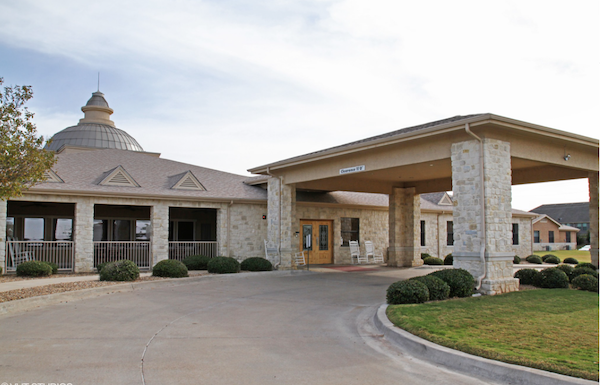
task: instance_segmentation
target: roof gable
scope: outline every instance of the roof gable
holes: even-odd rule
[[[105,186],[135,187],[140,187],[140,186],[123,167],[120,165],[114,169],[110,171],[108,175],[99,182],[100,185]]]
[[[170,189],[187,190],[207,191],[206,189],[189,169],[188,171],[184,173],[181,177]]]

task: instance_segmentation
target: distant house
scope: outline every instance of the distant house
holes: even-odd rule
[[[575,249],[577,244],[577,235],[579,228],[563,225],[546,214],[543,214],[533,220],[533,245],[534,251],[567,250]]]
[[[580,202],[576,203],[554,204],[542,205],[529,211],[538,214],[544,214],[554,219],[562,225],[575,227],[581,231],[577,234],[581,237],[587,237],[589,233],[589,227],[590,223],[589,214],[589,202]]]

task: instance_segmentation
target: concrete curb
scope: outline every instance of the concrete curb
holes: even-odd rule
[[[231,274],[219,274],[182,278],[175,278],[151,281],[128,283],[78,290],[33,297],[24,299],[11,301],[0,303],[0,316],[9,315],[27,311],[54,304],[63,303],[91,298],[113,293],[130,292],[137,290],[179,286],[198,282],[205,279],[218,278],[224,279],[243,278],[250,276],[263,275],[267,274],[284,276],[289,275],[305,274],[308,272],[289,270],[284,271],[254,272]]]
[[[599,384],[594,381],[576,378],[536,369],[501,362],[472,355],[438,345],[409,333],[393,325],[386,316],[387,304],[380,306],[374,318],[375,325],[384,335],[386,339],[408,353],[421,359],[432,362],[463,373],[505,383],[524,385],[582,385]]]

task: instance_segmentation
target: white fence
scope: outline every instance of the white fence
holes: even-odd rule
[[[94,244],[94,267],[101,263],[117,261],[118,260],[132,260],[141,269],[145,270],[150,269],[152,265],[151,260],[151,241],[96,241]]]
[[[72,271],[74,267],[73,250],[73,241],[6,241],[6,271],[12,271],[16,270],[17,265],[23,262],[35,260],[39,261],[55,263],[60,271]]]
[[[169,241],[169,259],[175,259],[180,261],[188,256],[193,255],[202,255],[210,257],[216,257],[218,252],[218,243],[215,241],[197,241],[183,242]]]

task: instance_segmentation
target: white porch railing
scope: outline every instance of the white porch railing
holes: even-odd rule
[[[150,269],[152,265],[151,260],[151,241],[94,241],[94,267],[101,263],[117,261],[118,260],[132,260],[141,269]]]
[[[169,241],[169,259],[175,259],[180,261],[191,255],[202,255],[210,257],[216,257],[218,252],[218,242],[214,241],[191,241],[187,242]]]
[[[6,241],[6,271],[14,271],[19,263],[32,260],[55,263],[60,271],[72,271],[74,267],[73,258],[73,241]]]

